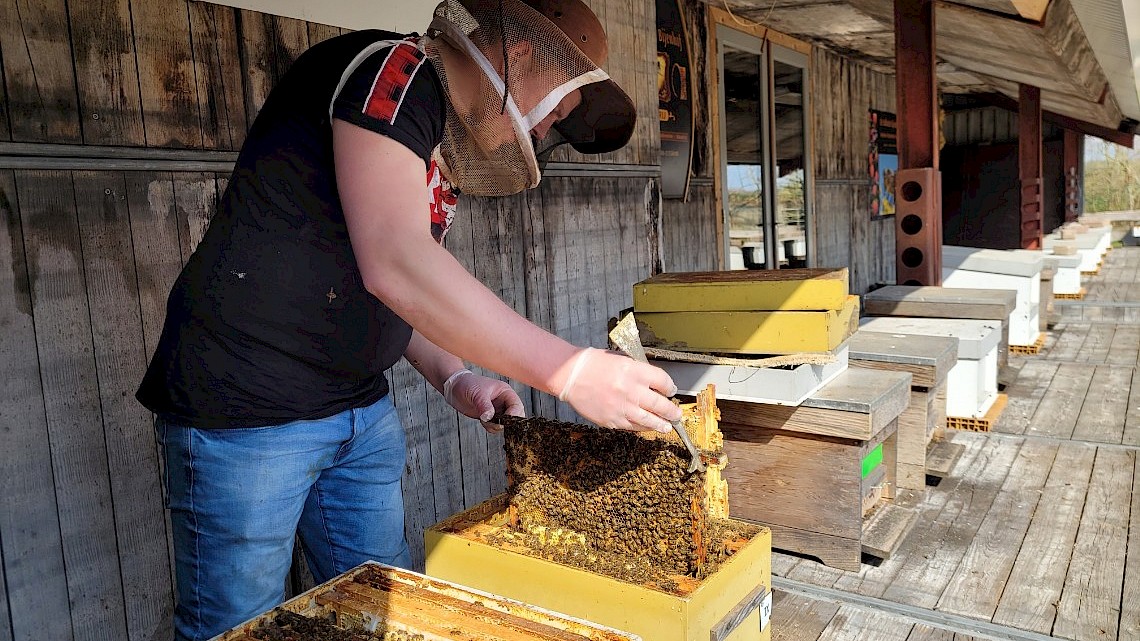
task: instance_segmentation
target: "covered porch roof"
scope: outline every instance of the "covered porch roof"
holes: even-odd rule
[[[972,94],[1001,94],[1016,101],[1020,83],[1040,87],[1044,110],[1110,130],[1132,132],[1140,120],[1140,94],[1137,79],[1140,68],[1140,6],[1130,0],[938,0],[935,11],[939,89],[945,93]],[[891,74],[894,70],[893,0],[726,0],[734,14],[831,49]]]

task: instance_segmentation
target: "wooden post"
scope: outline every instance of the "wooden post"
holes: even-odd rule
[[[924,168],[938,169],[937,84],[935,70],[934,0],[895,0],[895,27],[899,169]]]
[[[1043,231],[1042,183],[1042,115],[1040,89],[1034,86],[1021,84],[1019,90],[1018,118],[1019,122],[1019,166],[1021,205],[1020,247],[1024,249],[1038,249],[1042,247]]]
[[[939,162],[938,106],[935,52],[934,0],[894,0],[899,174],[896,180],[896,279],[898,283],[936,286],[941,284],[941,255],[942,233],[941,182],[938,170]]]
[[[1083,154],[1083,135],[1065,128],[1064,133],[1063,167],[1065,186],[1065,222],[1076,221],[1081,213],[1083,206],[1081,195],[1083,183],[1081,168],[1081,161]]]

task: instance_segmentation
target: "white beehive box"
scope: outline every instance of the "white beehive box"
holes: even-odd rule
[[[1101,240],[1098,235],[1090,234],[1081,234],[1072,239],[1061,239],[1060,235],[1050,234],[1044,238],[1043,246],[1046,251],[1054,250],[1059,247],[1068,247],[1074,250],[1081,259],[1078,271],[1085,272],[1095,272],[1098,268],[1103,254],[1099,247]]]
[[[1081,267],[1082,257],[1078,254],[1065,255],[1053,253],[1049,250],[1042,251],[1034,250],[1014,250],[1014,253],[1022,253],[1030,255],[1041,255],[1045,262],[1045,266],[1054,269],[1053,288],[1053,294],[1079,294],[1081,287]]]
[[[848,368],[848,350],[845,344],[835,351],[835,361],[827,364],[803,364],[794,366],[761,368],[732,365],[714,365],[663,360],[651,361],[669,373],[678,388],[678,393],[694,396],[710,384],[715,385],[717,399],[796,406],[813,395]]]
[[[994,321],[889,317],[863,318],[860,331],[884,333],[950,337],[958,339],[958,361],[951,369],[947,378],[947,415],[962,418],[980,418],[984,416],[997,397],[997,353],[1001,330],[1000,325]]]
[[[1040,333],[1040,273],[1044,265],[1044,260],[1040,253],[1030,254],[1005,251],[952,246],[943,246],[942,267],[943,286],[953,288],[981,288],[1014,290],[1017,294],[1016,306],[1010,317],[1008,341],[1011,346],[1036,346]]]

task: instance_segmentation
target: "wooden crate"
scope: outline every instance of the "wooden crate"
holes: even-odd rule
[[[911,374],[851,368],[799,408],[740,402],[721,402],[721,426],[728,463],[724,471],[732,516],[771,527],[774,547],[816,557],[829,566],[858,571],[863,553],[888,558],[915,519],[913,511],[886,504],[894,497],[898,473],[898,417],[909,401]]]
[[[931,441],[946,425],[946,386],[949,373],[957,361],[958,339],[950,337],[879,333],[859,330],[849,342],[852,365],[863,368],[910,372],[912,376],[910,403],[899,417],[899,462],[898,487],[922,492],[926,484],[926,454]]]
[[[669,591],[624,581],[528,555],[525,549],[496,541],[496,534],[506,528],[509,519],[506,495],[492,499],[430,528],[425,533],[428,574],[516,599],[637,634],[649,641],[683,641],[711,639],[715,641],[766,641],[771,638],[768,620],[771,610],[771,532],[763,529],[751,539],[738,541],[738,550],[712,574],[702,580],[676,576],[676,589]]]
[[[805,269],[671,273],[661,274],[635,284],[633,290],[634,311],[639,314],[645,312],[700,311],[793,311],[834,310],[842,308],[848,296],[848,269]]]
[[[859,300],[857,296],[848,296],[841,309],[822,311],[698,311],[637,313],[637,324],[644,345],[691,352],[715,352],[753,354],[790,354],[806,352],[828,352],[834,350],[854,332],[858,323]]]
[[[442,580],[372,562],[368,562],[288,601],[273,611],[263,614],[216,637],[214,641],[254,641],[254,630],[274,619],[279,610],[325,620],[340,629],[364,628],[370,631],[397,631],[419,636],[425,641],[592,641],[639,641],[638,636],[507,598]]]

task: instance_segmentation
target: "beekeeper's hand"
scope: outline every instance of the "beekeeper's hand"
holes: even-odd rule
[[[463,415],[480,420],[485,430],[492,434],[502,430],[502,426],[488,422],[497,414],[524,417],[525,411],[521,399],[510,385],[503,381],[483,376],[466,369],[462,369],[450,375],[443,385],[443,394],[448,403]]]
[[[624,355],[587,347],[576,355],[570,373],[558,398],[569,403],[577,412],[590,421],[604,427],[633,431],[650,430],[668,432],[672,430],[671,422],[682,419],[682,410],[668,399],[677,392],[670,376],[662,369],[636,361]]]

